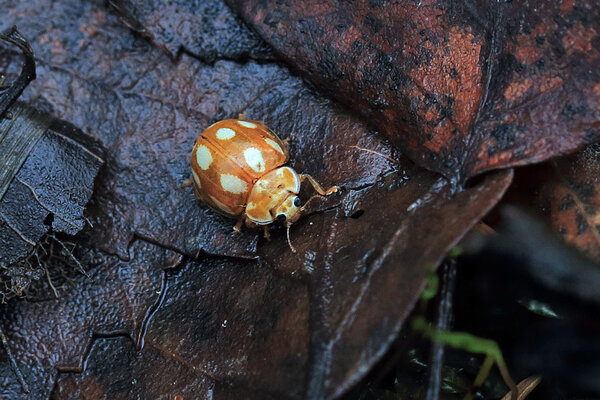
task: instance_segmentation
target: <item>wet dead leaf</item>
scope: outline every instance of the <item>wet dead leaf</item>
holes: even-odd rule
[[[73,398],[84,389],[106,394],[112,398],[144,397],[184,395],[194,385],[200,385],[197,398],[209,398],[208,387],[218,392],[244,393],[247,389],[258,398],[269,396],[276,398],[331,398],[339,395],[364,376],[369,369],[388,349],[424,285],[427,269],[435,267],[445,253],[501,196],[511,179],[509,170],[490,176],[478,185],[452,196],[450,184],[432,174],[412,166],[403,175],[393,174],[377,185],[350,192],[339,209],[315,214],[303,220],[293,230],[293,241],[299,252],[295,254],[288,249],[282,230],[274,232],[272,241],[259,246],[260,261],[212,260],[190,263],[168,280],[168,290],[164,301],[154,315],[145,336],[145,347],[131,366],[119,357],[112,364],[102,354],[132,353],[130,345],[103,342],[92,352],[91,367],[81,375],[63,374],[56,389],[61,398]],[[164,363],[142,363],[155,355]],[[130,380],[140,382],[139,386],[123,385]],[[177,382],[172,392],[165,382]],[[173,365],[173,369],[164,369],[159,365]]]
[[[552,161],[546,178],[541,186],[538,204],[547,210],[554,229],[561,234],[566,242],[576,247],[592,259],[600,262],[600,146],[593,145],[574,155]]]
[[[452,189],[447,181],[416,168],[405,172],[405,177],[389,177],[375,186],[349,194],[336,212],[322,213],[300,222],[296,230],[304,233],[291,235],[301,257],[295,257],[284,247],[273,244],[261,247],[261,256],[272,266],[295,274],[310,270],[311,294],[311,344],[312,363],[306,398],[330,398],[338,396],[362,378],[366,372],[383,354],[395,337],[425,284],[426,271],[436,267],[448,249],[490,209],[486,207],[498,201],[513,177],[510,171],[491,176],[476,186],[451,196]]]
[[[26,302],[15,299],[3,307],[0,322],[1,327],[8,337],[11,349],[17,360],[31,391],[28,395],[23,393],[5,353],[0,352],[0,397],[11,399],[48,399],[59,371],[80,371],[90,345],[96,336],[129,335],[139,347],[144,334],[145,324],[150,312],[160,299],[163,282],[163,268],[170,268],[178,264],[181,258],[177,253],[137,240],[130,248],[130,262],[124,262],[115,257],[91,251],[78,255],[83,263],[92,268],[89,272],[89,278],[81,274],[74,278],[72,291],[62,295],[60,299],[38,302]]]
[[[111,0],[109,4],[124,22],[133,30],[148,38],[157,46],[163,48],[173,59],[182,50],[208,63],[221,59],[240,60],[252,59],[273,60],[274,56],[270,47],[244,24],[239,19],[222,1],[214,0],[191,1],[187,0],[166,1],[162,0],[145,1],[135,0]]]
[[[238,257],[188,261],[182,271],[169,278],[169,291],[149,323],[143,352],[135,354],[125,339],[96,341],[85,373],[64,375],[56,389],[61,398],[75,397],[88,390],[90,394],[109,393],[111,398],[150,397],[180,394],[165,391],[175,379],[182,391],[211,382],[222,399],[248,392],[257,398],[328,398],[339,395],[364,376],[390,345],[424,286],[426,270],[435,268],[446,252],[499,200],[512,178],[512,171],[495,172],[462,192],[444,179],[403,159],[363,124],[334,103],[315,94],[281,65],[246,62],[217,61],[209,66],[184,54],[176,62],[132,33],[98,3],[63,0],[52,5],[12,4],[6,7],[33,40],[41,64],[38,81],[26,96],[94,135],[108,147],[107,167],[99,179],[90,212],[95,228],[88,232],[89,242],[130,262],[109,261],[124,275],[147,267],[153,278],[125,279],[120,275],[104,278],[98,284],[81,282],[78,290],[105,290],[105,282],[117,293],[133,291],[128,301],[138,299],[148,307],[157,301],[155,281],[167,263],[156,246],[138,240],[127,250],[135,235],[196,258],[201,252]],[[283,229],[274,229],[272,242],[258,241],[259,233],[245,230],[243,235],[231,236],[232,224],[196,203],[191,190],[179,186],[189,175],[189,151],[199,132],[212,122],[246,111],[248,118],[261,119],[290,141],[291,166],[313,175],[325,185],[344,185],[345,192],[316,208],[321,211],[300,221],[291,230],[298,255],[288,250]],[[43,383],[55,364],[62,370],[80,370],[85,352],[81,346],[59,341],[78,362],[51,363],[61,351],[50,351],[48,356],[35,356],[36,340],[28,351],[19,321],[33,321],[28,329],[48,337],[69,337],[71,322],[55,322],[49,335],[41,311],[21,305],[2,317],[4,326],[19,344],[14,352],[23,351],[35,365],[45,366],[25,374]],[[126,327],[95,320],[86,324],[86,343],[92,343],[88,332],[120,332],[140,340],[141,335],[131,333],[131,319],[118,316]],[[75,309],[70,297],[61,303],[61,310]],[[119,296],[104,307],[122,307]],[[144,383],[133,389],[122,377]],[[238,258],[259,255],[259,261],[243,261]],[[49,393],[40,388],[39,399]],[[112,353],[119,358],[106,361]],[[165,363],[149,361],[157,357]]]
[[[101,338],[95,341],[92,347],[83,373],[67,373],[61,374],[53,394],[53,398],[68,399],[108,399],[123,400],[139,398],[160,399],[193,399],[206,398],[213,386],[209,380],[199,372],[194,371],[185,360],[175,358],[156,349],[147,346],[139,353],[129,338],[123,337],[114,338]],[[164,380],[155,378],[159,376],[164,376],[165,372],[170,376],[169,384],[165,385]]]
[[[0,50],[0,248],[0,294],[2,301],[14,295],[21,295],[31,282],[41,275],[42,271],[28,264],[25,259],[40,245],[39,241],[46,232],[75,234],[83,228],[86,222],[83,211],[92,194],[94,179],[103,163],[104,150],[100,143],[64,121],[57,120],[50,115],[36,110],[24,103],[16,101],[26,86],[36,77],[34,54],[28,42],[14,26],[0,35],[1,42],[10,44],[16,47]],[[6,79],[4,53],[19,48],[24,59],[17,77],[12,81]]]
[[[0,133],[11,135],[29,135],[32,130],[36,130],[34,144],[28,154],[24,154],[25,160],[7,186],[6,191],[0,199],[0,266],[4,267],[15,262],[30,253],[40,239],[49,229],[73,235],[83,229],[86,224],[84,210],[93,192],[94,179],[103,163],[104,150],[99,143],[64,121],[56,120],[47,114],[38,112],[19,102],[8,110],[12,113],[12,119],[0,122]]]
[[[459,181],[480,171],[541,161],[566,152],[571,152],[600,139],[600,10],[594,0],[554,2],[536,1],[532,3],[508,2],[444,1],[426,5],[408,0],[393,3],[382,1],[354,1],[296,2],[227,0],[234,10],[288,61],[327,94],[359,112],[415,162]]]

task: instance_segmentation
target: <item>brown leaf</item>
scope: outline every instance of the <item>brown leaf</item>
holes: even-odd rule
[[[581,152],[571,156],[552,161],[551,168],[542,185],[538,204],[549,211],[549,217],[555,230],[562,235],[566,242],[576,247],[592,259],[600,262],[600,147],[596,145],[591,145]]]
[[[213,384],[200,372],[194,371],[186,361],[166,354],[159,349],[146,346],[139,353],[128,338],[122,337],[115,338],[101,338],[95,341],[91,349],[89,357],[86,361],[86,370],[82,373],[67,373],[60,376],[52,396],[56,399],[104,399],[125,400],[138,398],[142,399],[179,400],[208,398],[208,393],[213,391]],[[169,383],[165,384],[164,376],[169,375]]]
[[[425,5],[407,0],[398,2],[329,0],[325,2],[295,2],[226,0],[260,35],[308,78],[330,96],[358,111],[396,144],[415,162],[459,181],[484,170],[536,162],[577,149],[600,138],[600,10],[592,0],[547,3],[541,0],[530,3],[511,2],[445,1]]]
[[[120,340],[120,345],[106,341],[97,343],[90,356],[89,366],[82,375],[63,374],[54,393],[62,398],[73,398],[82,393],[103,394],[111,398],[153,398],[181,396],[185,398],[210,398],[209,393],[227,392],[242,388],[244,393],[258,390],[262,399],[267,397],[280,398],[298,397],[303,389],[309,352],[308,296],[306,283],[289,277],[256,262],[214,260],[201,263],[190,263],[167,281],[167,291],[163,304],[154,315],[146,333],[140,359],[128,342]],[[105,360],[121,360],[112,364]],[[124,359],[120,347],[125,349]]]
[[[283,232],[274,232],[273,240],[260,246],[261,261],[208,260],[200,263],[191,263],[168,281],[168,291],[163,303],[154,315],[147,331],[140,361],[128,367],[130,358],[114,363],[101,362],[104,352],[119,354],[119,347],[106,350],[104,346],[125,346],[105,343],[99,344],[89,370],[80,376],[63,375],[56,389],[61,398],[74,398],[85,387],[95,393],[105,393],[112,398],[184,396],[192,385],[200,385],[197,398],[210,398],[203,390],[211,381],[218,392],[231,385],[229,390],[277,398],[330,398],[338,396],[364,376],[369,369],[385,352],[396,336],[425,282],[426,270],[435,267],[445,253],[501,196],[511,179],[509,170],[490,176],[477,186],[452,196],[450,183],[413,166],[405,170],[406,176],[391,175],[378,185],[350,192],[339,209],[310,216],[293,228],[292,239],[299,252],[294,255],[286,245]],[[154,364],[141,362],[154,357],[165,361]],[[121,384],[135,380],[139,386]],[[176,382],[175,390],[169,390],[170,382]],[[159,365],[174,365],[167,370]]]
[[[282,399],[272,395],[233,385],[224,384],[210,379],[200,371],[196,371],[186,360],[175,357],[159,348],[145,346],[140,353],[135,350],[130,340],[119,337],[98,339],[94,344],[86,364],[87,368],[82,374],[61,374],[52,398],[69,399],[91,399],[108,398],[118,400],[122,399],[143,398],[177,400],[210,398],[216,400],[238,399],[257,400],[269,400]],[[169,375],[168,384],[155,377]],[[119,362],[109,365],[106,360],[119,360]]]
[[[312,366],[306,398],[330,398],[338,396],[361,379],[368,370],[385,352],[398,333],[404,321],[425,284],[426,272],[436,267],[445,254],[501,197],[512,178],[512,171],[506,171],[489,177],[475,187],[453,195],[451,185],[441,178],[417,168],[405,171],[405,178],[389,179],[362,191],[350,193],[337,213],[318,214],[300,223],[296,230],[305,233],[299,237],[293,234],[292,239],[302,258],[293,256],[286,248],[274,245],[261,247],[261,255],[274,267],[297,273],[304,270],[311,271],[311,343]]]
[[[30,395],[24,395],[4,351],[0,356],[0,397],[5,398],[47,399],[59,371],[77,371],[82,369],[86,353],[95,336],[126,334],[133,338],[138,347],[144,335],[144,324],[150,311],[160,298],[163,279],[163,268],[169,268],[179,263],[181,257],[175,253],[138,240],[130,247],[131,262],[124,262],[113,256],[107,256],[97,252],[80,255],[81,261],[93,268],[87,277],[80,275],[74,279],[72,291],[57,299],[35,303],[15,300],[3,307],[0,317],[0,324],[9,339],[9,344],[31,390]]]

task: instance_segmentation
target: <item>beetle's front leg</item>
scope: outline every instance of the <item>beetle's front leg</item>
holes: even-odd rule
[[[238,221],[234,227],[233,229],[236,234],[238,234],[241,230],[241,228],[244,222],[244,217],[242,216]]]
[[[322,196],[327,196],[340,190],[342,189],[338,186],[334,186],[328,189],[329,190],[324,190],[322,186],[311,176],[307,174],[300,174],[300,181],[303,182],[306,180],[311,184],[317,193]]]
[[[189,178],[187,179],[181,183],[180,187],[183,188],[191,186],[195,183],[194,182],[192,178]]]

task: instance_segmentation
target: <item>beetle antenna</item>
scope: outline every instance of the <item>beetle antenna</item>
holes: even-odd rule
[[[292,252],[294,253],[298,252],[296,250],[291,243],[290,236],[290,230],[291,224],[286,224],[287,228],[287,238],[288,244]]]

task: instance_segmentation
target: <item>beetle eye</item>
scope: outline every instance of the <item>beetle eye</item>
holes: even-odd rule
[[[301,202],[300,198],[296,197],[293,202],[294,206],[299,207],[300,207],[302,203]]]
[[[285,214],[278,214],[276,218],[276,220],[280,222],[284,222],[286,219],[286,218]]]

